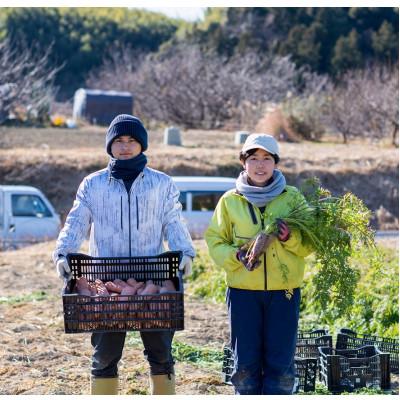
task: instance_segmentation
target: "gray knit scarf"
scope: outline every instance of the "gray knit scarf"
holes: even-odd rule
[[[248,182],[248,176],[246,171],[242,171],[236,181],[236,189],[251,203],[259,207],[263,207],[269,202],[282,193],[286,185],[286,180],[284,176],[280,171],[275,169],[272,176],[273,180],[271,183],[265,186],[261,187],[250,185]]]

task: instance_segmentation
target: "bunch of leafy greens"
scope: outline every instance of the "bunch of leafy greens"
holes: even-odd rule
[[[348,310],[353,302],[355,289],[359,278],[359,271],[350,264],[350,258],[356,256],[366,248],[373,249],[371,263],[380,263],[380,256],[374,241],[374,232],[369,225],[371,214],[369,210],[361,200],[351,193],[347,193],[340,197],[333,197],[329,191],[321,187],[316,177],[305,181],[300,190],[299,195],[289,207],[290,211],[279,216],[278,220],[283,219],[291,229],[298,229],[302,235],[303,245],[313,248],[315,258],[314,267],[319,271],[314,276],[313,281],[315,288],[315,299],[325,311],[332,308],[341,313]],[[265,227],[264,233],[278,235],[278,224],[276,220]],[[288,267],[281,264],[281,269],[284,280],[287,280]]]

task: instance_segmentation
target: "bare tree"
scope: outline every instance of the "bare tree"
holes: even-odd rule
[[[30,50],[18,51],[14,50],[7,41],[2,41],[0,47],[0,124],[4,123],[7,119],[13,116],[29,120],[42,120],[46,118],[55,94],[55,90],[53,84],[55,75],[61,68],[48,68],[47,63],[48,52],[39,58],[33,56]]]
[[[398,64],[395,68],[374,66],[370,67],[363,71],[360,75],[353,78],[355,89],[359,95],[366,113],[368,116],[369,130],[376,136],[390,136],[393,145],[398,145],[399,119],[399,71]]]
[[[296,94],[301,90],[298,84],[299,71],[288,57],[280,58],[268,58],[254,52],[238,55],[229,59],[213,53],[205,53],[198,46],[181,45],[175,46],[161,54],[150,54],[138,61],[138,56],[127,53],[107,63],[88,80],[90,87],[109,89],[130,90],[135,96],[135,108],[141,116],[165,122],[176,123],[186,127],[219,128],[229,120],[235,119],[242,127],[245,119],[252,115],[255,123],[261,116],[266,102],[281,102],[289,93]],[[309,79],[305,74],[304,81]]]
[[[373,139],[381,139],[389,136],[393,145],[398,145],[399,115],[399,76],[398,66],[394,68],[375,65],[362,70],[350,71],[343,76],[339,84],[330,88],[329,93],[330,100],[326,115],[326,122],[336,129],[342,134],[345,144],[350,137],[367,137]]]
[[[350,137],[358,136],[362,135],[363,131],[362,128],[363,124],[362,120],[363,116],[359,106],[356,102],[356,97],[351,94],[350,89],[347,85],[341,85],[336,87],[332,86],[329,92],[326,107],[325,122],[342,135],[343,143],[347,144]]]

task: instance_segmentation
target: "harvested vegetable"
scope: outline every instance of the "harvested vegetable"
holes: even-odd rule
[[[246,268],[250,271],[252,271],[256,268],[261,264],[259,257],[265,252],[269,245],[274,239],[276,236],[275,232],[269,234],[262,230],[253,240],[240,249],[246,250],[247,248],[247,252],[245,258],[247,262]]]
[[[141,295],[153,294],[157,294],[159,291],[159,286],[154,284],[152,280],[147,280],[146,283],[145,289],[141,292]]]
[[[110,294],[107,289],[103,282],[101,280],[97,279],[96,278],[95,282],[97,293],[101,296],[109,296]]]
[[[129,285],[127,285],[127,286],[123,288],[121,292],[121,296],[131,296],[136,294],[136,292],[135,288]]]
[[[165,280],[162,284],[162,288],[160,290],[160,294],[162,289],[166,289],[168,293],[169,292],[173,292],[177,290],[176,289],[172,281],[170,280]],[[166,292],[164,291],[163,291],[164,293]]]
[[[90,288],[88,282],[85,277],[81,277],[77,279],[76,286],[78,293],[82,295],[88,296],[92,295],[91,294]]]
[[[88,282],[85,277],[79,277],[76,282],[76,292],[82,295],[93,296],[99,295],[104,296],[114,296],[120,294],[126,296],[137,295],[156,294],[161,292],[164,293],[175,292],[176,290],[174,283],[170,280],[163,281],[162,286],[157,285],[151,280],[144,282],[138,282],[133,278],[129,278],[126,282],[120,279],[116,279],[113,281],[108,281],[104,284],[100,279],[96,279],[95,282]]]
[[[127,280],[127,284],[131,286],[135,289],[135,294],[137,293],[139,289],[143,288],[144,290],[145,284],[144,282],[137,282],[134,278],[130,278]]]
[[[115,293],[121,293],[123,289],[123,287],[113,282],[109,281],[105,283],[105,285],[108,291]]]
[[[78,294],[88,296],[82,304],[82,312],[78,318],[85,324],[89,323],[94,330],[101,320],[107,319],[107,324],[119,329],[124,329],[128,320],[130,325],[137,324],[137,329],[168,328],[171,317],[171,305],[169,302],[171,293],[176,293],[176,289],[172,280],[166,280],[162,282],[161,286],[157,285],[151,280],[138,282],[132,277],[125,281],[117,279],[103,283],[99,278],[93,282],[89,282],[85,277],[77,278],[75,289]],[[160,293],[167,296],[160,299],[158,296]],[[130,296],[138,295],[139,297],[131,300]],[[142,299],[140,295],[146,295]],[[89,306],[91,312],[87,312]]]
[[[340,197],[333,197],[329,191],[321,187],[318,179],[308,179],[301,188],[302,196],[298,198],[288,212],[279,216],[276,220],[266,226],[262,232],[263,241],[258,242],[260,234],[247,244],[248,254],[252,256],[252,261],[263,253],[262,246],[265,242],[265,236],[277,237],[279,219],[283,219],[291,230],[297,229],[301,233],[303,244],[312,248],[315,255],[315,267],[319,269],[314,279],[315,291],[315,299],[320,305],[323,310],[334,308],[339,312],[345,311],[351,306],[359,276],[358,270],[349,263],[351,257],[362,252],[367,247],[373,249],[376,256],[371,262],[379,262],[379,255],[374,242],[374,232],[369,225],[371,213],[362,201],[351,193],[347,193]],[[287,281],[288,266],[281,265],[282,278]],[[268,251],[268,246],[271,242],[269,240],[264,251]]]

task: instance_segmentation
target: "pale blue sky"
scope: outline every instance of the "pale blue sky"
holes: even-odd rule
[[[169,16],[169,17],[180,18],[190,21],[194,21],[202,18],[205,8],[206,7],[140,7],[152,11],[160,12],[165,14]]]
[[[165,1],[155,0],[112,0],[28,0],[0,0],[0,7],[8,7],[11,5],[14,7],[30,7],[34,6],[41,7],[132,7],[133,4],[137,7],[150,9],[163,12],[172,17],[180,17],[192,21],[202,16],[202,10],[207,7],[262,7],[266,6],[285,7],[298,7],[315,6],[324,7],[328,6],[333,7],[351,6],[364,7],[372,7],[376,6],[385,7],[398,6],[398,0],[380,0],[379,4],[376,0],[321,0],[310,0],[306,1],[302,0],[287,0],[283,1],[271,0],[267,2],[264,0],[221,0],[218,1],[214,0],[191,0],[190,4],[199,5],[203,7],[144,7],[144,3],[154,6],[162,5],[166,3]],[[185,4],[185,1],[179,0],[169,0],[167,4],[178,5]]]

